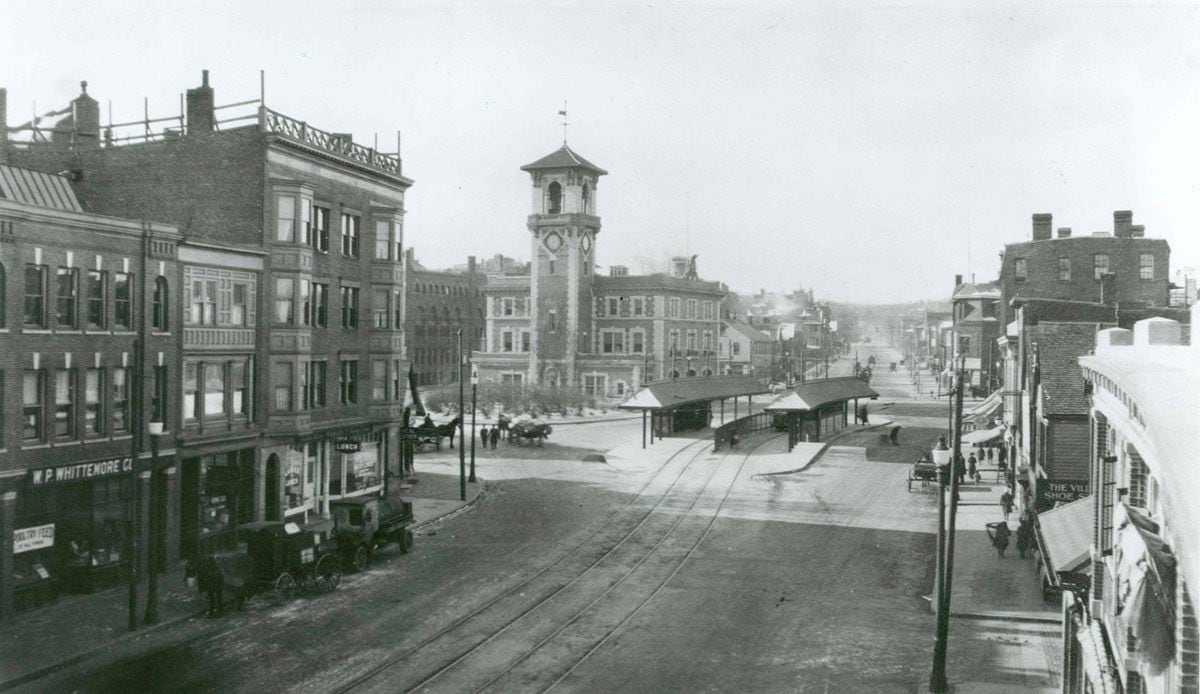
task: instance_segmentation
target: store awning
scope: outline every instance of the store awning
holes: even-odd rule
[[[1077,572],[1088,563],[1090,556],[1092,525],[1092,497],[1087,496],[1038,514],[1037,519],[1039,527],[1039,542],[1046,564],[1054,573],[1065,572]]]
[[[972,431],[962,435],[962,444],[971,446],[982,445],[999,439],[1004,435],[1005,427],[1002,425],[989,429]]]
[[[1137,640],[1140,649],[1156,673],[1161,670],[1170,659],[1173,649],[1175,602],[1175,576],[1176,558],[1159,534],[1160,527],[1141,511],[1124,504],[1117,506],[1116,520],[1117,540],[1114,550],[1116,561],[1116,580],[1129,588],[1118,599],[1118,615],[1121,621]]]

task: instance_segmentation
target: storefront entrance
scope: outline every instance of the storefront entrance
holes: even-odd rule
[[[254,520],[254,470],[255,450],[251,448],[198,457],[184,458],[181,464],[181,495],[180,534],[181,550],[185,558],[195,557],[198,551],[211,551],[222,548],[232,548],[236,541],[234,529],[240,524]]]

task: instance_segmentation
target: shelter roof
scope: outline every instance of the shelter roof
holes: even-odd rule
[[[840,377],[807,382],[798,385],[789,391],[782,394],[773,402],[766,407],[766,411],[807,411],[816,409],[823,405],[858,398],[877,398],[878,394],[863,381],[854,377]]]
[[[599,175],[604,175],[608,172],[590,162],[575,152],[564,142],[562,147],[532,163],[522,166],[521,170],[530,172],[541,170],[575,168],[582,168],[593,172]]]
[[[668,380],[646,384],[627,400],[618,407],[625,409],[665,409],[693,403],[747,395],[763,394],[769,392],[768,386],[761,380],[755,377],[739,375],[688,378]]]
[[[7,165],[0,165],[0,197],[15,202],[46,208],[76,212],[84,212],[73,190],[65,177]]]

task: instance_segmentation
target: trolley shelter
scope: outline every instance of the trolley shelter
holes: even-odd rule
[[[859,399],[876,399],[879,394],[858,377],[841,377],[819,380],[811,380],[797,385],[781,395],[764,410],[785,416],[789,451],[800,441],[817,441],[823,436],[842,430],[849,425],[850,403],[857,413]]]
[[[745,413],[749,415],[752,396],[768,393],[769,389],[765,382],[753,376],[726,375],[667,380],[646,384],[619,407],[628,410],[640,410],[642,414],[642,447],[646,446],[648,430],[651,445],[655,437],[662,438],[677,432],[704,429],[709,426],[713,416],[713,403],[718,402],[720,422],[724,423],[727,405],[731,406],[731,415],[736,419],[744,402]]]

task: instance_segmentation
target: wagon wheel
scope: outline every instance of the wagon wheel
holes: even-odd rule
[[[356,549],[352,557],[351,563],[355,572],[362,572],[366,570],[370,560],[370,552],[365,545],[359,545]]]
[[[297,581],[288,571],[280,574],[274,582],[273,587],[275,599],[279,602],[285,602],[289,601],[295,597],[298,591]]]
[[[321,592],[330,592],[337,588],[340,583],[342,572],[339,559],[336,555],[331,553],[324,556],[318,561],[315,570],[315,582],[317,590]]]
[[[537,439],[537,447],[542,447],[544,442],[545,438],[544,436],[538,436]]]

